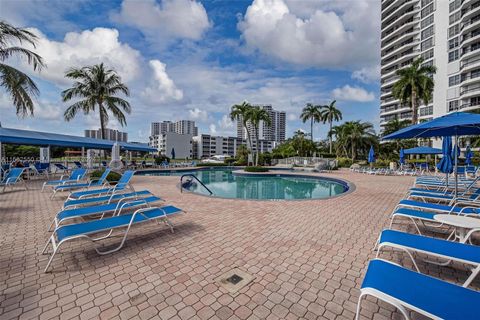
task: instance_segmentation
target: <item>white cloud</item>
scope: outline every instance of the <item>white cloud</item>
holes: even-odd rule
[[[174,82],[167,73],[165,64],[158,60],[150,60],[149,65],[153,72],[152,80],[149,85],[142,91],[141,95],[145,101],[151,104],[160,104],[171,101],[180,101],[183,97],[183,91],[177,88]]]
[[[64,77],[65,71],[73,67],[82,67],[87,65],[91,65],[103,62],[109,67],[115,69],[125,82],[132,80],[139,74],[140,66],[140,53],[126,44],[120,42],[118,38],[119,34],[116,29],[100,28],[96,28],[92,30],[86,30],[79,33],[75,32],[71,32],[67,33],[62,42],[50,40],[36,28],[31,30],[37,34],[39,38],[38,44],[34,51],[44,58],[47,68],[42,69],[41,76],[44,78],[60,85],[68,84],[72,81]]]
[[[247,10],[242,20],[237,24],[248,47],[257,49],[264,54],[275,57],[284,61],[300,65],[333,68],[360,68],[378,61],[379,41],[380,1],[359,0],[353,1],[318,1],[254,0]]]
[[[189,110],[189,115],[190,119],[198,121],[203,121],[203,122],[207,121],[208,117],[208,113],[204,110],[202,110],[198,108],[194,108],[194,109]]]
[[[163,0],[159,4],[154,0],[134,1],[136,0],[123,0],[120,12],[111,16],[114,21],[123,23],[137,28],[145,34],[153,39],[161,40],[175,38],[195,40],[200,40],[205,31],[211,26],[206,11],[201,3],[194,0]]]
[[[298,116],[296,114],[292,113],[288,113],[287,118],[287,120],[291,121],[298,120]]]
[[[369,102],[375,100],[375,96],[373,92],[369,92],[364,89],[360,87],[353,87],[349,85],[342,86],[344,87],[334,89],[332,92],[333,97],[336,99],[350,101],[365,102]]]
[[[210,134],[213,135],[217,134],[216,125],[214,124],[210,124],[209,127]]]
[[[234,128],[234,123],[229,116],[225,115],[223,115],[221,119],[218,122],[219,125],[221,129],[225,130]]]
[[[366,83],[372,83],[379,80],[380,78],[380,65],[376,65],[372,67],[365,67],[355,71],[352,74],[352,78],[360,81]]]

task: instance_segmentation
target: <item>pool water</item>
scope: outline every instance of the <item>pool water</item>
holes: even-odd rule
[[[348,191],[348,186],[345,182],[337,180],[317,177],[298,176],[289,174],[261,175],[239,175],[233,174],[231,169],[222,169],[175,172],[169,172],[168,175],[176,175],[193,174],[207,186],[212,192],[215,197],[242,199],[267,200],[284,200],[319,199],[328,198]],[[205,195],[210,195],[206,188],[194,180],[192,184],[188,187],[189,191]],[[166,173],[152,172],[147,175],[167,175]],[[185,176],[184,181],[189,178]]]

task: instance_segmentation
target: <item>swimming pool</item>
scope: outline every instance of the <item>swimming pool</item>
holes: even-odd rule
[[[193,170],[178,172],[153,172],[140,173],[146,175],[175,175],[180,176],[186,174],[193,174],[209,188],[212,192],[214,197],[238,199],[269,200],[291,200],[322,199],[332,197],[344,193],[349,190],[349,184],[340,180],[322,177],[316,177],[301,175],[294,175],[286,173],[265,174],[247,175],[234,172],[235,169],[215,168],[211,169]],[[206,188],[194,180],[192,180],[192,184],[186,187],[188,191],[204,195],[210,195]]]

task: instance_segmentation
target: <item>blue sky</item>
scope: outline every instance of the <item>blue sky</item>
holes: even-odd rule
[[[298,129],[309,130],[309,125],[297,120],[305,103],[325,104],[335,98],[346,120],[364,120],[378,125],[379,93],[379,56],[380,0],[207,0],[67,1],[1,0],[0,19],[21,27],[30,28],[40,37],[35,51],[43,56],[48,67],[40,73],[32,73],[24,61],[11,60],[7,62],[28,72],[35,78],[42,92],[36,103],[35,118],[18,119],[6,93],[0,89],[0,121],[4,127],[25,128],[82,135],[85,128],[99,128],[98,116],[80,114],[68,124],[63,119],[63,112],[69,105],[61,102],[60,93],[72,83],[62,76],[67,69],[103,62],[116,70],[131,90],[130,101],[133,111],[127,118],[127,127],[122,129],[114,120],[108,126],[129,132],[130,141],[148,141],[150,121],[189,119],[197,121],[200,132],[222,135],[235,135],[235,128],[227,116],[231,105],[246,100],[253,104],[271,104],[278,110],[287,111],[287,136]],[[325,138],[326,125],[315,125],[314,137]]]

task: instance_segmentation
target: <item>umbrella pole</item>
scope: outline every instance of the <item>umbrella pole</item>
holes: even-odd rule
[[[455,162],[454,166],[455,174],[455,192],[454,196],[455,200],[457,198],[458,186],[458,172],[457,168],[458,164],[458,154],[457,150],[458,142],[458,135],[455,135],[455,148],[454,152],[455,156]]]

